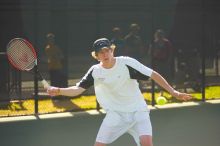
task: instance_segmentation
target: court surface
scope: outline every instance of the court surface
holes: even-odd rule
[[[0,123],[0,146],[93,146],[98,129],[105,114],[91,115],[84,114],[80,115],[62,118],[44,119],[10,122],[6,122]],[[220,104],[214,104],[206,103],[201,105],[177,108],[155,109],[151,111],[151,119],[153,128],[154,142],[154,146],[220,146]],[[133,139],[130,135],[126,134],[108,146],[135,146]]]

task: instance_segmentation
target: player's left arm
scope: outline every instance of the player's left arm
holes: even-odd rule
[[[153,71],[151,75],[151,78],[158,84],[170,93],[172,96],[177,98],[177,99],[186,101],[192,99],[192,96],[191,95],[186,93],[182,93],[174,89],[161,75],[155,71]]]

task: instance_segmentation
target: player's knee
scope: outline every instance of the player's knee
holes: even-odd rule
[[[141,136],[140,139],[141,146],[153,146],[152,137],[150,136]]]
[[[142,141],[141,144],[141,146],[153,146],[152,142],[146,141]]]
[[[97,142],[93,145],[96,146],[106,146],[106,144],[98,142]]]

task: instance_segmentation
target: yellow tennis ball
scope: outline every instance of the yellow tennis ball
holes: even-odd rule
[[[164,97],[163,96],[159,96],[156,100],[156,103],[159,105],[163,105],[167,103],[167,99]]]

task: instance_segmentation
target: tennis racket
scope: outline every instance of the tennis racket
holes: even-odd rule
[[[35,66],[37,67],[37,55],[35,50],[31,43],[24,39],[20,38],[15,38],[11,40],[10,41],[7,45],[7,49],[6,51],[7,57],[11,65],[18,70],[23,71],[31,72],[32,70]],[[42,83],[44,88],[47,89],[50,87],[50,86],[47,81],[43,78],[41,74],[37,68],[37,75],[39,79]]]

